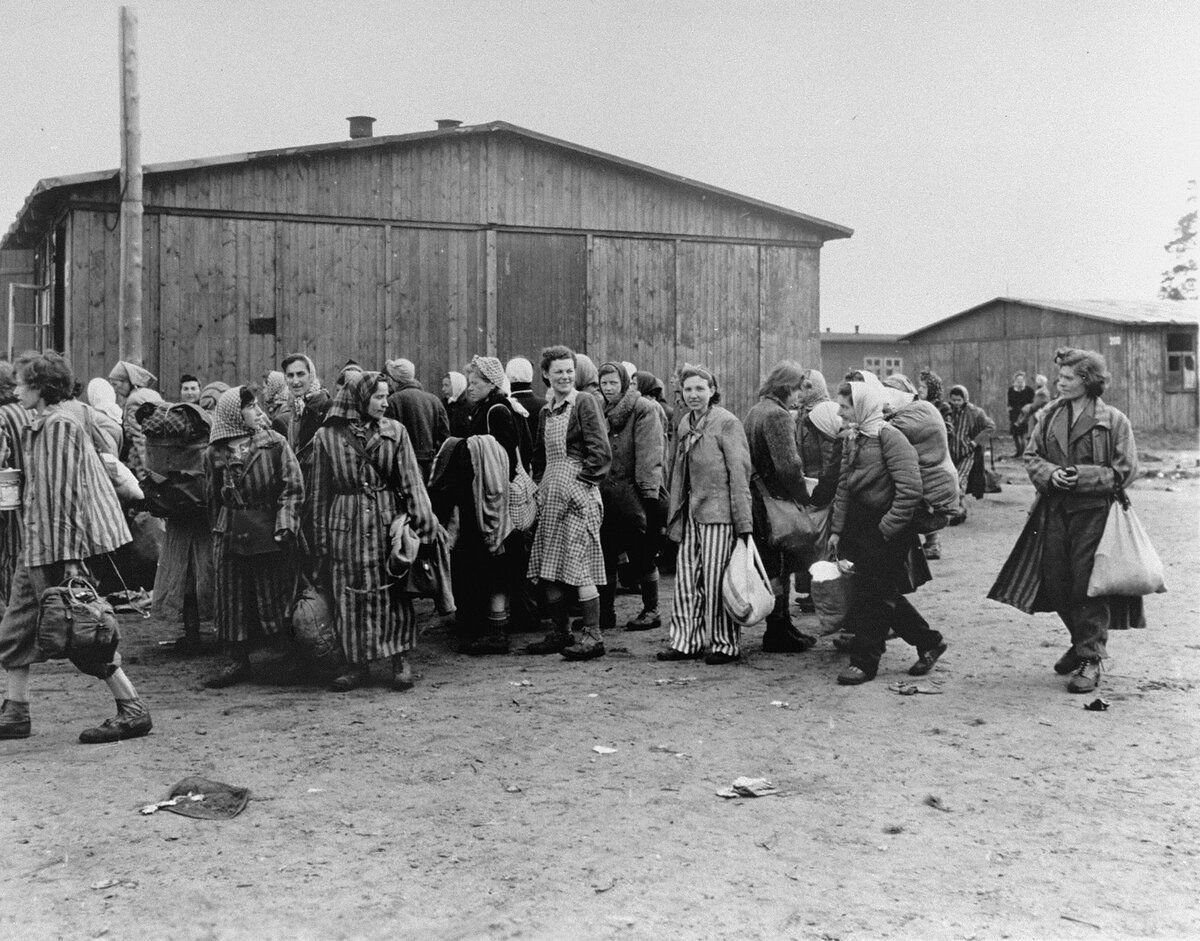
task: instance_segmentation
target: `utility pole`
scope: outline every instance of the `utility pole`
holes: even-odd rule
[[[120,206],[119,302],[119,358],[139,365],[143,363],[142,312],[142,272],[143,250],[142,226],[143,208],[143,188],[140,142],[139,96],[137,83],[136,12],[132,7],[122,6],[120,12],[121,161],[120,168],[121,199]]]

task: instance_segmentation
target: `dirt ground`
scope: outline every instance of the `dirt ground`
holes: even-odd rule
[[[945,557],[914,599],[951,646],[924,685],[939,694],[902,696],[888,686],[903,679],[914,653],[894,640],[876,681],[853,689],[834,685],[843,658],[825,641],[805,655],[766,655],[760,651],[761,626],[746,632],[744,662],[724,667],[655,661],[666,630],[609,637],[610,656],[583,665],[517,655],[472,660],[450,651],[444,629],[431,617],[415,660],[420,681],[411,693],[390,693],[382,664],[372,687],[344,694],[261,683],[212,692],[199,686],[217,658],[180,659],[158,643],[176,636],[172,626],[124,616],[129,671],[155,716],[150,737],[110,746],[78,746],[77,733],[110,711],[105,688],[58,662],[34,668],[32,739],[0,743],[0,936],[7,938],[983,938],[1196,937],[1200,900],[1200,799],[1197,794],[1199,636],[1197,479],[1140,481],[1131,496],[1167,565],[1169,593],[1147,599],[1149,629],[1114,634],[1102,691],[1112,708],[1091,713],[1051,670],[1067,635],[1053,616],[1027,617],[984,598],[1022,523],[1033,492],[1016,462],[1002,461],[1003,492],[972,506],[970,520],[945,535]],[[138,811],[190,773],[251,788],[254,796],[243,815],[220,823]],[[782,792],[777,796],[725,801],[714,793],[742,775],[769,778]],[[1191,453],[1165,456],[1164,468],[1196,466]],[[636,597],[619,598],[621,621],[637,612]]]

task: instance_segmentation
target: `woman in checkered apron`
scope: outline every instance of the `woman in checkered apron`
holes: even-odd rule
[[[605,654],[600,624],[599,585],[605,584],[605,570],[600,538],[603,509],[598,485],[607,475],[611,462],[611,451],[599,399],[575,388],[575,353],[564,345],[545,348],[541,356],[543,376],[553,395],[541,413],[533,462],[535,479],[539,479],[537,524],[527,574],[542,584],[547,612],[554,626],[542,641],[530,645],[525,651],[535,654],[561,653],[566,660],[588,660]],[[574,589],[582,608],[582,637],[577,641],[569,626],[568,593]]]

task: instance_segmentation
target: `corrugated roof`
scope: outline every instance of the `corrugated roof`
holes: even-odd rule
[[[1052,312],[1060,312],[1116,324],[1131,325],[1153,325],[1170,324],[1191,325],[1200,324],[1200,301],[1129,301],[1108,299],[1092,300],[1053,300],[1007,297],[999,297],[941,319],[902,336],[900,340],[911,341],[921,334],[1000,303],[1022,304]]]
[[[773,204],[587,147],[501,121],[493,121],[483,124],[405,134],[341,140],[328,143],[145,165],[143,174],[170,173],[334,151],[392,146],[454,135],[473,135],[493,133],[508,133],[614,164],[670,182],[736,201],[775,215],[780,215],[819,230],[826,241],[853,235],[853,229]],[[113,178],[119,170],[107,170],[82,174],[42,179],[35,185],[0,245],[4,249],[15,238],[27,213],[32,211],[35,199],[63,188],[100,182]]]

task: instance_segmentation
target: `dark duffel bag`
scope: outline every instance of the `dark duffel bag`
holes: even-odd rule
[[[68,579],[61,585],[45,589],[40,600],[37,631],[37,644],[40,660],[69,659],[86,672],[101,675],[104,666],[112,661],[119,642],[118,624],[112,606],[97,594],[93,586],[83,578],[74,577]]]

